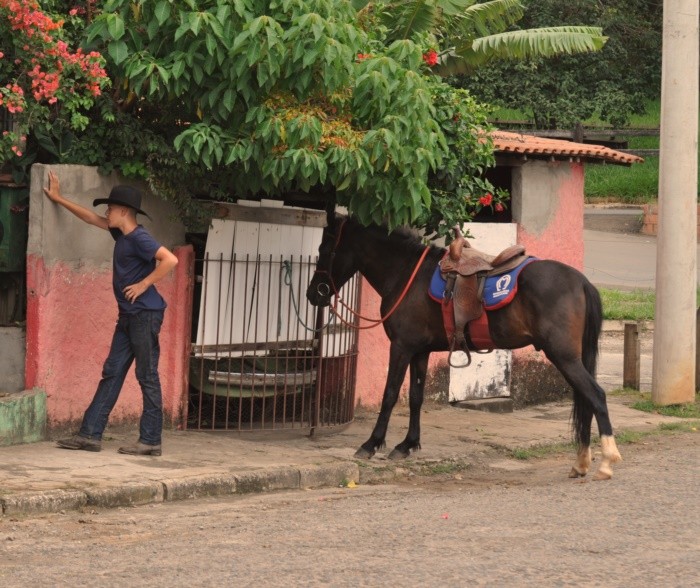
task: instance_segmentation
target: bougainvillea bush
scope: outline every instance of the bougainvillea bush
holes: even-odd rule
[[[21,181],[28,165],[33,162],[41,148],[56,152],[59,157],[63,138],[69,136],[71,132],[84,130],[89,122],[86,114],[109,83],[104,67],[104,58],[97,52],[86,52],[71,45],[70,35],[64,30],[65,18],[47,13],[36,0],[0,0],[0,106],[12,117],[12,129],[5,129],[0,140],[0,166],[11,166],[16,180]],[[66,18],[77,17],[77,7],[66,11]],[[27,145],[28,136],[37,143],[35,147]]]

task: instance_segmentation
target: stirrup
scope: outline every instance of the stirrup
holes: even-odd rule
[[[467,362],[463,364],[452,364],[452,355],[455,350],[456,340],[456,336],[453,336],[451,346],[449,351],[448,360],[448,366],[459,369],[469,367],[471,363],[471,354],[469,349],[465,342],[460,351],[462,351],[466,354],[467,358]]]

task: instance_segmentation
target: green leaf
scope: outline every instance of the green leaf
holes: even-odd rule
[[[171,12],[170,3],[166,0],[160,0],[157,4],[154,10],[154,15],[157,20],[159,25],[163,25],[167,21],[170,16]]]
[[[203,16],[201,13],[193,13],[189,15],[190,30],[191,30],[195,36],[198,35],[202,24]]]
[[[172,76],[176,79],[179,79],[185,71],[185,62],[181,59],[177,59],[173,64],[171,71]]]
[[[473,43],[455,48],[455,56],[465,61],[465,72],[492,59],[524,59],[536,57],[550,57],[562,54],[573,54],[593,52],[600,50],[607,41],[607,37],[603,36],[601,28],[593,27],[564,26],[506,32],[477,39]]]
[[[119,14],[108,14],[106,18],[107,24],[107,28],[112,38],[116,40],[120,39],[124,34],[125,31],[124,22]]]
[[[115,64],[119,65],[127,58],[128,54],[128,49],[126,43],[121,40],[113,41],[108,44],[108,52]]]

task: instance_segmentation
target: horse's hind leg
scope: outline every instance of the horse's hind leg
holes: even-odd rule
[[[390,349],[389,371],[384,391],[380,412],[370,438],[355,452],[355,458],[369,459],[375,454],[377,449],[384,446],[387,429],[392,410],[398,398],[400,387],[403,382],[411,357],[392,342]]]
[[[577,461],[570,475],[576,474],[582,476],[586,474],[590,465],[590,434],[591,414],[595,416],[600,436],[602,453],[601,463],[595,475],[593,480],[606,480],[612,477],[612,464],[622,460],[615,441],[608,411],[605,393],[578,358],[562,359],[561,354],[548,354],[550,359],[559,370],[574,390],[574,402],[573,421],[576,438],[579,447]]]
[[[574,392],[573,420],[577,445],[577,459],[568,477],[576,478],[585,476],[588,472],[592,462],[590,445],[591,429],[593,414],[592,406],[586,397],[579,393]]]
[[[394,448],[389,455],[389,459],[401,459],[409,457],[412,450],[420,449],[420,412],[423,401],[423,396],[429,356],[429,352],[417,354],[413,357],[410,363],[409,401],[410,413],[408,432],[404,440]]]

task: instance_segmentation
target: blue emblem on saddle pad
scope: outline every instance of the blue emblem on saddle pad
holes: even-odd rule
[[[534,257],[529,257],[515,268],[508,272],[498,275],[486,277],[482,299],[485,310],[495,310],[504,306],[511,302],[517,291],[517,281],[520,271],[531,262],[538,259]],[[438,303],[443,301],[446,281],[441,275],[439,265],[435,271],[432,277],[429,288],[429,296]]]
[[[485,310],[495,310],[504,306],[511,302],[517,291],[517,282],[520,271],[531,262],[538,258],[529,257],[512,270],[503,274],[487,277],[485,283],[483,293],[483,302]]]

